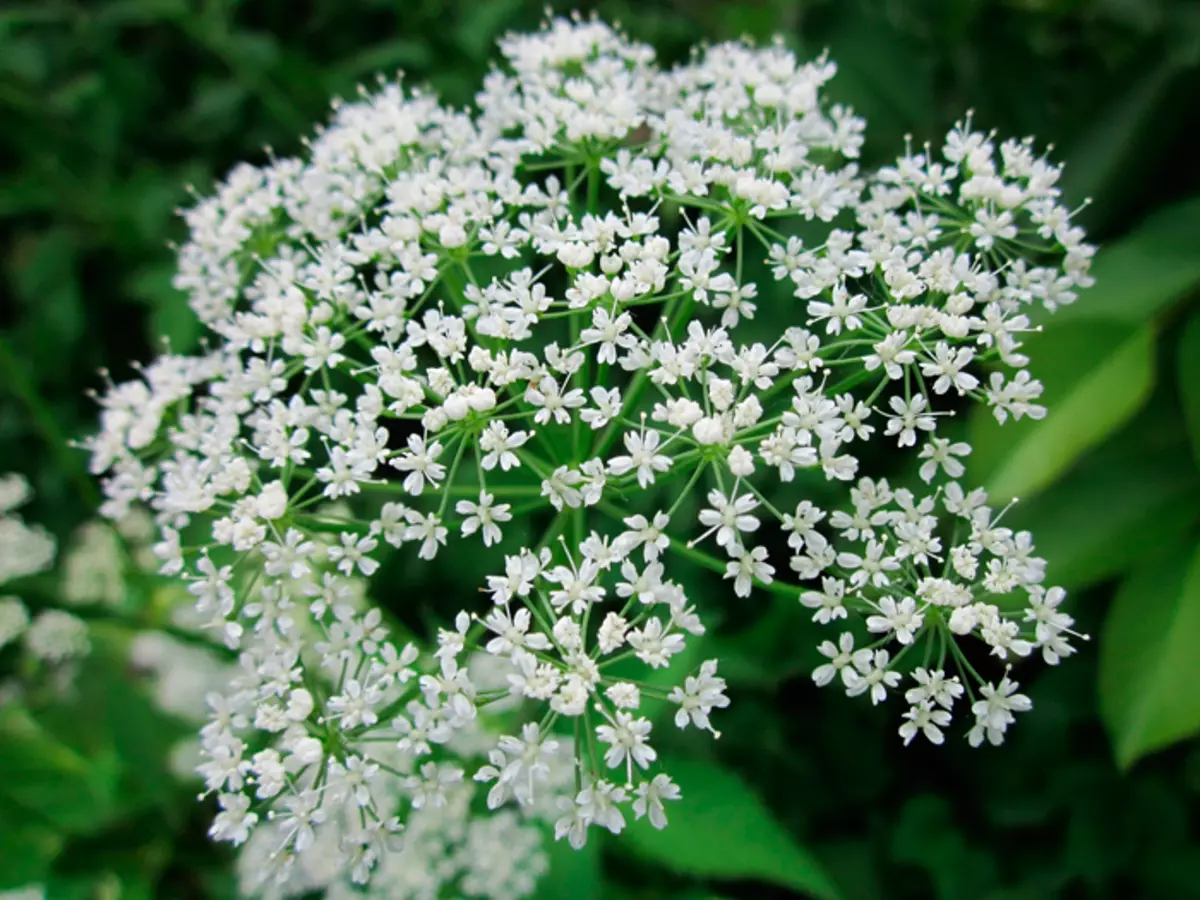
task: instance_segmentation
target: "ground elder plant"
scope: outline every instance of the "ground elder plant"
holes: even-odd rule
[[[618,833],[635,817],[661,828],[688,809],[655,747],[658,730],[675,727],[715,738],[728,697],[717,658],[684,670],[679,656],[705,632],[704,607],[683,586],[699,567],[719,589],[727,619],[756,591],[806,607],[829,632],[814,681],[898,709],[899,737],[942,743],[953,726],[972,744],[998,743],[1030,701],[1019,690],[1017,667],[1038,658],[1052,666],[1073,651],[1071,623],[1028,534],[1004,527],[1002,507],[963,480],[971,449],[953,425],[976,403],[1003,421],[1046,415],[1020,346],[1035,312],[1075,302],[1093,255],[1057,188],[1061,171],[1028,140],[1000,140],[963,120],[936,146],[907,146],[894,165],[866,172],[857,163],[866,123],[823,97],[833,61],[800,62],[785,47],[707,46],[672,70],[657,66],[652,51],[598,21],[554,20],[536,34],[508,37],[471,110],[454,110],[395,81],[340,103],[300,157],[242,166],[189,210],[176,281],[210,335],[197,356],[164,355],[103,395],[102,427],[89,446],[113,518],[145,503],[158,521],[161,571],[185,580],[204,625],[240,656],[240,674],[210,699],[200,771],[220,806],[212,836],[254,848],[255,868],[298,890],[339,873],[357,883],[400,871],[447,816],[464,854],[457,889],[469,896],[524,896],[533,883],[478,874],[536,842],[512,835],[549,809],[555,836],[580,848],[596,828]],[[426,643],[397,638],[386,584],[371,584],[384,606],[363,601],[364,585],[395,552],[411,562],[465,553],[494,561],[492,575],[457,599],[463,611]],[[650,701],[674,712],[654,719]]]

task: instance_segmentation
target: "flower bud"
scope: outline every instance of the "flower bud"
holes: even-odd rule
[[[295,760],[303,765],[309,765],[319,763],[323,757],[323,748],[320,741],[313,737],[304,737],[296,742],[292,752]]]
[[[731,472],[738,477],[749,477],[755,470],[752,454],[742,446],[735,446],[730,450],[727,461]]]
[[[446,399],[442,408],[447,418],[451,421],[460,421],[465,418],[470,410],[470,407],[467,399],[461,392],[456,392]]]
[[[256,507],[258,515],[262,518],[268,520],[276,520],[283,516],[287,507],[288,498],[281,481],[276,480],[264,486],[257,499]]]
[[[308,718],[314,707],[314,701],[310,692],[302,687],[292,691],[285,713],[288,719],[294,722],[302,721]]]
[[[708,446],[724,443],[725,431],[721,418],[714,416],[700,418],[692,427],[692,435],[698,443]]]
[[[467,235],[465,230],[460,224],[452,222],[448,222],[439,228],[439,241],[446,248],[451,249],[463,246],[467,243]]]
[[[495,408],[497,402],[495,392],[490,388],[477,388],[468,392],[467,397],[467,401],[473,411],[480,412],[485,412]]]

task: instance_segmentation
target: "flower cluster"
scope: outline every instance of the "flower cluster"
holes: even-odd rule
[[[221,804],[214,837],[255,844],[281,878],[328,885],[336,872],[364,882],[376,868],[402,879],[404,855],[446,827],[459,837],[445,863],[464,894],[486,896],[473,868],[497,843],[524,847],[513,819],[561,798],[554,832],[580,847],[593,827],[620,833],[631,815],[663,828],[678,791],[655,748],[651,698],[675,709],[674,726],[716,732],[709,716],[729,703],[717,663],[683,653],[705,630],[702,605],[685,588],[697,565],[722,575],[737,599],[759,588],[813,608],[816,621],[858,623],[819,649],[828,659],[813,676],[880,703],[911,677],[901,735],[941,741],[956,699],[969,696],[972,743],[1000,742],[1014,712],[1029,708],[1006,666],[1036,651],[1051,665],[1070,653],[1071,623],[1026,534],[1009,531],[981,493],[961,486],[970,450],[952,426],[973,402],[1003,421],[1046,414],[1020,345],[1035,306],[1052,312],[1087,285],[1092,249],[1060,200],[1059,169],[1025,140],[999,142],[962,121],[945,138],[872,173],[857,166],[866,123],[821,95],[837,67],[826,58],[802,64],[784,47],[708,46],[674,70],[657,67],[652,52],[598,21],[554,20],[538,33],[503,40],[504,66],[487,77],[473,111],[451,110],[395,81],[341,104],[299,157],[241,166],[188,212],[176,283],[212,336],[199,356],[164,355],[103,395],[101,429],[89,446],[111,518],[145,503],[158,523],[161,572],[185,580],[204,625],[240,655],[239,674],[213,701],[200,770]],[[363,584],[395,550],[426,561],[474,545],[496,566],[428,655],[393,636],[382,607],[363,602]],[[493,737],[473,772],[467,745],[488,708],[516,703],[521,725]],[[1006,667],[999,682],[984,678],[969,657],[973,637]],[[864,475],[877,445],[889,448],[896,487]],[[472,781],[485,785],[494,817],[466,823]],[[487,658],[500,686],[485,689],[468,660]],[[844,510],[817,506],[833,486],[849,495]],[[568,750],[567,797],[550,762]]]
[[[0,476],[0,585],[43,572],[52,567],[57,551],[56,540],[41,525],[29,525],[15,512],[32,498],[32,489],[23,477],[14,472]]]
[[[19,641],[23,660],[11,678],[0,672],[0,703],[10,700],[25,691],[27,678],[44,669],[52,676],[51,683],[60,690],[65,690],[73,676],[73,662],[86,655],[90,649],[87,624],[67,611],[49,606],[33,612],[19,596],[0,596],[0,650]],[[14,511],[31,499],[32,492],[28,482],[17,473],[0,476],[0,586],[22,586],[21,580],[40,574],[53,567],[57,551],[56,540],[41,525],[29,525]]]

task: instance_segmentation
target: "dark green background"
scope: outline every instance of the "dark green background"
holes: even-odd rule
[[[906,134],[935,141],[966,110],[1003,136],[1034,134],[1066,161],[1069,201],[1095,200],[1079,217],[1103,246],[1094,316],[1081,304],[1038,347],[1055,361],[1044,373],[1052,413],[1138,329],[1150,328],[1136,391],[1083,391],[1075,417],[1110,406],[1113,420],[1063,452],[1044,491],[1013,516],[1036,533],[1055,577],[1073,589],[1073,614],[1096,639],[1060,669],[1037,674],[1026,684],[1035,704],[1004,749],[971,751],[956,734],[948,747],[900,746],[894,709],[876,709],[812,687],[808,678],[817,636],[803,612],[751,597],[714,638],[734,695],[712,758],[753,786],[786,834],[823,864],[846,899],[1200,898],[1200,751],[1189,741],[1132,762],[1200,725],[1196,667],[1185,659],[1150,678],[1165,632],[1200,621],[1188,613],[1200,588],[1154,576],[1194,546],[1200,509],[1196,438],[1200,431],[1200,327],[1194,319],[1200,271],[1200,202],[1200,152],[1200,4],[1178,0],[913,0],[906,2],[762,0],[612,0],[597,8],[673,62],[696,41],[780,34],[803,56],[829,48],[840,69],[831,92],[867,118],[867,164],[896,155]],[[0,469],[27,473],[39,493],[25,515],[64,536],[95,507],[84,456],[66,443],[87,433],[96,413],[84,391],[102,387],[99,366],[127,378],[129,360],[148,360],[165,333],[176,350],[193,349],[201,337],[183,298],[170,287],[173,242],[184,236],[173,211],[237,162],[299,152],[301,136],[325,115],[330,98],[399,68],[455,104],[468,104],[503,31],[536,27],[545,4],[511,0],[93,0],[34,0],[0,6],[0,336]],[[156,803],[117,810],[91,829],[65,828],[52,894],[75,897],[228,896],[227,860],[203,841],[204,809],[190,807],[188,791],[159,786]],[[633,836],[563,862],[541,896],[683,898],[795,896],[761,859],[715,869],[688,862],[671,847],[637,851]],[[1156,680],[1178,713],[1170,735],[1142,741],[1123,733],[1120,712],[1101,718],[1102,695]],[[1026,433],[974,426],[981,476],[998,467]],[[737,856],[718,814],[681,833],[702,857]],[[119,731],[118,752],[128,755],[146,743],[128,734],[136,703],[93,727]],[[3,770],[0,756],[0,844],[19,854]],[[442,566],[409,573],[406,594],[419,597],[449,577]],[[1103,626],[1116,594],[1125,597],[1118,625]],[[1129,635],[1149,616],[1150,637]],[[706,880],[705,873],[758,877]]]

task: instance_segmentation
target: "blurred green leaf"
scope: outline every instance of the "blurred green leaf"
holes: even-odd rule
[[[802,847],[778,824],[759,797],[735,774],[715,763],[671,758],[663,766],[682,790],[682,800],[668,808],[670,826],[659,832],[644,819],[630,824],[628,839],[622,843],[631,853],[677,872],[703,877],[731,879],[752,879],[783,885],[815,898],[838,898],[837,890],[816,859]]]
[[[819,627],[812,622],[811,613],[798,603],[772,602],[763,615],[756,618],[750,627],[736,634],[718,633],[711,638],[714,645],[708,654],[720,659],[720,673],[730,684],[748,687],[770,688],[812,667],[815,652],[807,653],[797,650],[797,645],[816,647]]]
[[[837,64],[837,74],[827,88],[831,100],[848,104],[869,122],[868,151],[893,155],[902,151],[904,134],[911,132],[924,139],[934,138],[936,129],[933,72],[919,45],[899,34],[877,15],[863,15],[861,11],[848,5],[839,20],[839,25],[826,41]]]
[[[0,711],[0,795],[42,817],[48,822],[66,831],[86,832],[103,823],[111,810],[116,787],[115,760],[110,753],[87,759],[56,739],[24,710],[11,704]]]
[[[1190,547],[1151,562],[1134,572],[1120,587],[1105,622],[1100,649],[1099,693],[1101,714],[1109,730],[1117,763],[1126,769],[1142,756],[1200,731],[1200,695],[1195,688],[1200,681],[1200,654],[1196,650],[1200,626],[1200,547]]]
[[[1154,334],[1149,325],[1132,332],[1128,328],[1101,323],[1060,324],[1056,322],[1025,342],[1032,360],[1031,372],[1043,381],[1046,390],[1041,401],[1050,411],[1041,421],[1024,420],[999,427],[988,410],[978,409],[972,427],[975,471],[989,473],[984,482],[995,499],[1027,498],[1054,483],[1083,453],[1106,438],[1140,409],[1152,390],[1154,378]]]
[[[970,845],[953,819],[949,804],[943,797],[927,794],[918,794],[909,798],[894,823],[890,851],[895,860],[926,869],[933,883],[933,895],[942,900],[967,900],[987,895],[996,885],[995,862],[987,855]]]
[[[493,43],[503,34],[507,22],[511,21],[524,5],[524,0],[491,0],[491,2],[477,4],[469,7],[469,13],[459,25],[456,36],[458,44],[469,57],[476,60],[485,60],[493,49]]]
[[[1031,529],[1040,555],[1047,560],[1047,581],[1075,590],[1123,573],[1158,548],[1171,545],[1200,518],[1200,475],[1182,445],[1161,446],[1161,440],[1151,440],[1146,430],[1155,424],[1139,415],[1109,445],[1087,457],[1061,481],[1028,502],[1017,504],[1006,517],[1006,524],[1015,529]],[[1174,406],[1165,404],[1167,415],[1177,416]]]
[[[555,841],[551,836],[546,850],[549,861],[549,870],[539,881],[533,900],[559,900],[564,897],[573,900],[604,900],[606,894],[601,863],[600,842],[592,839],[580,850],[573,849],[565,838]]]
[[[949,804],[944,798],[926,794],[919,794],[907,799],[895,824],[889,850],[894,859],[928,868],[934,868],[941,864],[958,849],[958,838],[953,822]]]
[[[1129,178],[1130,170],[1138,171],[1136,155],[1139,148],[1153,132],[1152,124],[1160,102],[1175,72],[1175,67],[1169,60],[1161,60],[1135,80],[1092,119],[1087,129],[1073,141],[1066,155],[1067,164],[1063,176],[1063,187],[1069,202],[1078,203],[1087,198],[1101,200],[1099,212],[1103,216],[1112,188]]]
[[[225,34],[217,32],[212,35],[213,42],[218,43],[223,53],[238,59],[239,66],[244,66],[250,71],[261,72],[271,68],[279,58],[280,50],[279,42],[276,36],[269,33],[242,29]]]
[[[165,20],[177,19],[189,13],[187,0],[107,0],[94,15],[96,23],[107,27],[137,25],[149,25]]]
[[[1196,462],[1200,465],[1200,312],[1195,312],[1187,323],[1180,338],[1177,353],[1178,384],[1184,421],[1187,427]]]
[[[880,877],[880,868],[875,857],[875,849],[869,842],[862,840],[845,840],[830,844],[822,844],[819,849],[821,857],[845,900],[884,900],[887,896]]]
[[[202,327],[194,312],[188,304],[187,297],[180,292],[173,290],[169,293],[164,293],[160,301],[154,305],[150,316],[149,331],[153,341],[157,342],[165,338],[172,353],[186,354],[194,350],[199,343]]]
[[[105,758],[113,760],[110,776],[116,783],[116,811],[125,816],[139,810],[162,805],[176,795],[179,786],[167,767],[172,746],[191,730],[162,714],[144,692],[129,669],[129,633],[97,622],[91,629],[93,651],[82,666],[76,689],[78,693],[72,702],[52,705],[41,712],[40,717],[46,730],[73,750],[92,759]]]
[[[329,74],[331,84],[341,89],[346,84],[381,73],[390,79],[396,70],[408,67],[425,68],[431,64],[432,52],[426,43],[406,37],[397,37],[362,49],[334,68]]]
[[[1092,268],[1095,284],[1081,293],[1076,303],[1058,310],[1053,320],[1058,324],[1083,319],[1105,319],[1136,324],[1143,324],[1200,285],[1200,195],[1160,209],[1148,217],[1135,229],[1124,237],[1100,248]]]
[[[238,80],[230,78],[198,79],[193,90],[191,102],[185,109],[175,124],[190,134],[211,137],[214,131],[218,134],[228,134],[236,125],[250,95],[246,85]]]
[[[0,798],[0,834],[3,838],[0,842],[0,890],[7,890],[38,881],[43,877],[61,848],[62,837],[42,819],[30,812]]]
[[[73,348],[82,336],[85,325],[85,315],[75,272],[77,260],[77,247],[72,234],[64,228],[55,228],[17,244],[11,257],[12,280],[18,299],[26,309],[37,312],[31,319],[36,345],[25,349],[39,351],[47,358]]]

